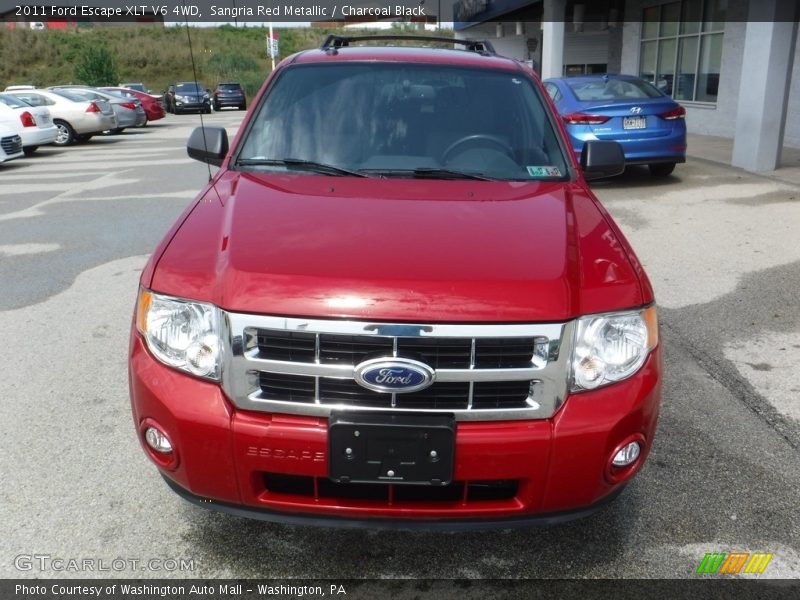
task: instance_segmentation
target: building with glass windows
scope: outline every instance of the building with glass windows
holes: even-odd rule
[[[733,164],[754,171],[767,171],[779,167],[781,146],[800,147],[800,51],[796,42],[800,10],[795,0],[462,0],[453,5],[454,25],[457,38],[490,39],[498,53],[531,63],[543,78],[605,72],[639,75],[679,101],[686,110],[688,132],[733,138]]]

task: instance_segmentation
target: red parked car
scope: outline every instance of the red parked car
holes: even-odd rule
[[[653,443],[661,392],[662,356],[652,286],[628,243],[585,180],[619,173],[625,164],[617,142],[588,141],[577,165],[560,119],[535,73],[522,63],[496,56],[489,42],[448,41],[465,45],[465,50],[350,45],[365,39],[330,36],[321,48],[286,58],[266,81],[231,145],[223,128],[196,129],[188,141],[189,156],[221,167],[156,248],[142,275],[130,341],[130,387],[135,425],[144,450],[173,490],[199,506],[262,519],[299,523],[434,528],[483,527],[551,523],[582,516],[615,497],[640,469]]]
[[[147,122],[154,121],[163,118],[166,114],[159,97],[143,92],[134,89],[122,87],[101,87],[100,90],[109,91],[119,94],[139,99],[146,113],[147,121],[142,126],[146,126]]]

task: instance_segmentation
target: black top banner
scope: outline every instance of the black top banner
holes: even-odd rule
[[[566,1],[553,3],[561,8],[558,16],[554,18],[545,12],[543,0],[221,0],[182,0],[178,1],[150,0],[58,0],[48,1],[0,0],[0,21],[25,24],[46,23],[223,23],[316,23],[333,25],[363,22],[396,22],[426,24],[452,23],[459,29],[470,24],[492,21],[540,22],[544,19],[601,23],[605,25],[643,20],[645,7],[657,4],[646,0],[619,1],[603,0],[590,2]],[[708,0],[683,0],[682,7],[697,2],[699,9],[685,12],[693,15],[714,12],[709,17],[716,21],[747,21],[792,22],[798,20],[800,0],[753,0],[727,10],[725,2],[709,4]]]
[[[372,0],[261,0],[188,0],[179,2],[158,0],[58,0],[51,2],[21,2],[13,0],[0,0],[0,14],[5,21],[42,22],[62,21],[71,22],[165,22],[218,22],[222,23],[313,22],[401,21],[422,23],[453,20],[453,0],[393,0],[384,2]]]

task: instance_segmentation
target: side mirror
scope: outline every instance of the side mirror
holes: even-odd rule
[[[618,142],[594,140],[585,143],[581,153],[580,164],[585,180],[592,180],[620,175],[625,169],[625,159],[622,147]]]
[[[225,129],[221,127],[207,126],[195,128],[191,134],[187,143],[187,152],[190,157],[196,160],[216,166],[221,165],[228,151],[229,147],[227,133]]]

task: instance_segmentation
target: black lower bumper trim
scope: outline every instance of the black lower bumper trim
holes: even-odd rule
[[[450,532],[507,529],[525,527],[548,527],[587,517],[615,499],[624,490],[624,484],[597,502],[587,507],[556,513],[495,519],[455,519],[446,517],[441,519],[390,519],[386,518],[364,519],[355,519],[305,513],[295,514],[223,502],[198,496],[187,490],[162,473],[162,476],[171,489],[185,500],[197,506],[226,513],[235,516],[283,524],[322,527],[406,530],[451,531]]]
[[[626,166],[655,164],[668,163],[672,163],[681,164],[686,162],[685,156],[681,157],[656,157],[646,158],[626,159],[625,163]]]

